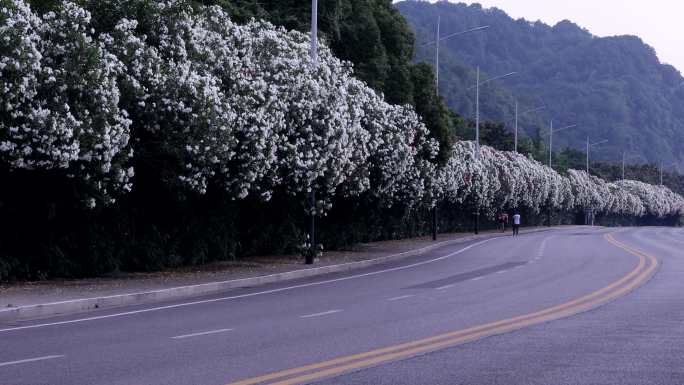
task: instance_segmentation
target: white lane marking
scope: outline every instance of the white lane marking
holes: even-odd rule
[[[387,299],[389,301],[394,301],[401,300],[413,297],[416,295],[402,295],[404,296],[400,296]]]
[[[436,290],[444,290],[450,288],[454,286],[454,284],[450,284],[436,288]]]
[[[543,239],[538,250],[537,257],[542,257],[545,253],[547,242],[550,237],[551,239],[551,236],[548,236]]]
[[[515,267],[514,268],[514,269],[518,269],[523,267],[523,265],[519,265]]]
[[[464,252],[470,249],[488,242],[499,239],[506,239],[503,237],[496,237],[483,240],[470,245],[451,253],[437,258],[408,265],[355,275],[334,279],[291,286],[259,292],[190,302],[131,311],[64,321],[31,325],[1,329],[0,332],[5,332],[61,325],[91,321],[144,313],[210,303],[251,297],[268,294],[278,293],[295,289],[321,285],[365,277],[377,275],[390,272],[403,270],[436,262],[447,259]]]
[[[231,328],[226,328],[228,329],[220,329],[202,332],[193,333],[184,335],[182,335],[171,337],[173,339],[181,339],[199,336],[201,336],[213,334],[227,332],[235,330]]]
[[[34,362],[53,359],[60,358],[64,357],[64,355],[48,355],[50,356],[45,356],[33,358],[14,361],[6,362],[0,362],[0,367],[19,364]]]
[[[342,312],[342,310],[336,309],[334,310],[333,310],[317,313],[299,316],[303,319],[308,318],[318,317],[332,314]]]
[[[497,274],[502,274],[507,272],[510,270],[501,270],[503,271],[498,271]]]
[[[479,277],[478,277],[470,279],[470,281],[476,281],[481,280],[485,277],[481,276]]]

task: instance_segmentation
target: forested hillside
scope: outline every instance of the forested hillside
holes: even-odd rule
[[[441,92],[450,107],[467,117],[474,116],[474,90],[467,90],[474,82],[474,67],[480,66],[486,77],[516,71],[518,75],[484,88],[482,97],[483,117],[503,122],[512,116],[514,99],[519,99],[523,109],[545,104],[548,109],[534,116],[523,116],[522,121],[528,135],[536,135],[541,121],[546,126],[551,118],[559,125],[577,123],[579,128],[562,133],[556,139],[558,144],[582,149],[587,135],[595,139],[610,139],[609,143],[596,155],[605,160],[619,160],[623,150],[632,155],[641,155],[651,162],[677,162],[684,166],[684,79],[674,67],[660,63],[653,49],[636,37],[626,36],[599,38],[569,21],[564,21],[554,26],[510,18],[504,11],[442,1],[435,3],[408,0],[395,4],[412,26],[419,41],[433,41],[438,15],[441,16],[442,36],[480,25],[492,26],[488,31],[443,41],[441,49]],[[434,63],[434,47],[418,45],[416,60]],[[633,162],[645,161],[634,157]]]

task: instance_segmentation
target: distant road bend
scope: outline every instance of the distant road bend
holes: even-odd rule
[[[4,385],[143,384],[241,385],[262,384],[520,384],[684,384],[684,239],[684,230],[671,228],[599,228],[576,227],[441,247],[421,256],[356,271],[256,287],[248,287],[193,300],[122,308],[11,324],[0,324],[0,383]]]

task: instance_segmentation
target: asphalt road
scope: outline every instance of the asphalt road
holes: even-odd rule
[[[684,384],[684,231],[668,228],[606,229],[570,228],[438,248],[423,256],[358,271],[272,285],[238,289],[215,296],[151,306],[130,307],[0,326],[0,385],[29,384],[196,384],[295,384],[319,381],[324,384]]]

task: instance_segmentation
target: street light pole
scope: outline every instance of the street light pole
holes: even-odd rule
[[[448,39],[457,36],[472,32],[488,29],[490,26],[481,26],[454,33],[441,37],[440,36],[441,16],[438,15],[436,30],[435,40],[434,42],[436,46],[435,55],[435,86],[436,96],[439,97],[439,63],[440,41]],[[431,210],[432,237],[434,241],[437,239],[437,209],[436,204]],[[429,45],[433,43],[431,42],[423,45]]]
[[[312,183],[310,194],[310,204],[311,206],[309,234],[311,250],[306,253],[305,264],[313,264],[317,248],[316,239],[315,235],[316,235],[315,225],[316,205],[315,188]],[[312,66],[315,71],[317,66],[318,56],[317,24],[318,12],[318,0],[312,0],[311,32],[311,41],[310,56],[312,60]]]
[[[317,63],[318,57],[317,49],[318,51],[318,45],[317,32],[318,28],[317,23],[318,15],[318,0],[312,0],[312,13],[311,24],[312,24],[311,31],[311,49],[310,54],[313,61],[314,67]]]
[[[513,72],[503,75],[488,79],[480,83],[480,68],[481,67],[477,66],[476,73],[476,86],[475,84],[476,92],[476,118],[475,158],[478,162],[480,158],[480,137],[479,133],[480,119],[480,109],[479,105],[480,87],[482,85],[495,80],[500,79],[516,74],[516,72]],[[479,234],[479,206],[477,206],[475,214],[476,217],[475,222],[475,234]],[[469,87],[468,90],[472,89],[474,87]]]
[[[662,187],[663,183],[663,162],[661,159],[660,164],[660,184]]]
[[[435,41],[436,46],[435,69],[435,84],[436,96],[439,97],[439,60],[440,38],[440,32],[441,16],[438,15],[438,19],[437,23]],[[435,241],[437,240],[437,208],[435,203],[431,210],[432,239]]]
[[[475,158],[479,160],[480,154],[480,137],[479,133],[480,119],[480,105],[479,101],[480,91],[480,86],[493,81],[511,76],[517,74],[517,72],[511,72],[504,75],[499,76],[487,79],[487,80],[480,82],[480,68],[481,67],[477,66],[476,73],[476,85],[468,88],[469,89],[476,88],[476,138],[476,151]]]
[[[518,102],[516,99],[515,108],[515,122],[514,141],[514,150],[517,154],[518,142]]]
[[[518,131],[520,130],[519,123],[519,117],[525,114],[545,109],[547,106],[542,106],[530,109],[520,112],[519,109],[519,104],[516,99],[515,108],[515,113],[514,118],[506,120],[505,125],[512,120],[515,122],[514,133],[514,151],[517,152],[518,144],[518,136],[519,138]]]
[[[677,162],[668,163],[667,165],[663,165],[663,161],[661,159],[660,165],[661,163],[660,172],[660,185],[664,185],[663,176],[664,172],[664,168],[666,168],[672,166],[677,165]]]
[[[608,142],[607,140],[603,140],[598,142],[592,143],[589,142],[589,136],[587,136],[586,147],[586,172],[589,173],[589,152],[591,147],[599,145]]]
[[[567,129],[572,128],[578,126],[575,124],[566,126],[561,128],[555,129],[553,127],[553,121],[552,119],[550,123],[549,138],[549,167],[552,168],[552,150],[553,140],[552,142],[554,132],[558,132]]]
[[[450,34],[445,36],[440,37],[441,16],[438,15],[436,30],[436,34],[435,41],[426,43],[420,46],[426,46],[430,45],[434,43],[436,45],[435,56],[435,85],[438,95],[439,93],[439,63],[440,41],[450,39],[450,38],[473,32],[485,30],[489,28],[489,26],[481,26]]]
[[[624,180],[626,177],[626,162],[631,159],[636,158],[640,158],[645,161],[648,161],[642,156],[637,154],[629,155],[629,157],[623,149],[622,156],[622,179]]]
[[[589,172],[589,151],[590,147],[589,140],[589,136],[587,136],[586,141],[586,169],[587,175]]]
[[[552,168],[552,145],[553,133],[554,129],[553,128],[553,120],[551,120],[550,124],[550,128],[549,147],[549,168]]]
[[[435,71],[435,82],[436,92],[438,96],[439,94],[439,59],[440,37],[440,30],[441,16],[438,15],[438,19],[437,23],[435,43],[436,45]]]
[[[479,98],[480,76],[480,68],[481,67],[477,66],[476,81],[476,159],[480,160],[479,159],[480,155],[479,132],[479,122],[480,118],[479,107]]]

